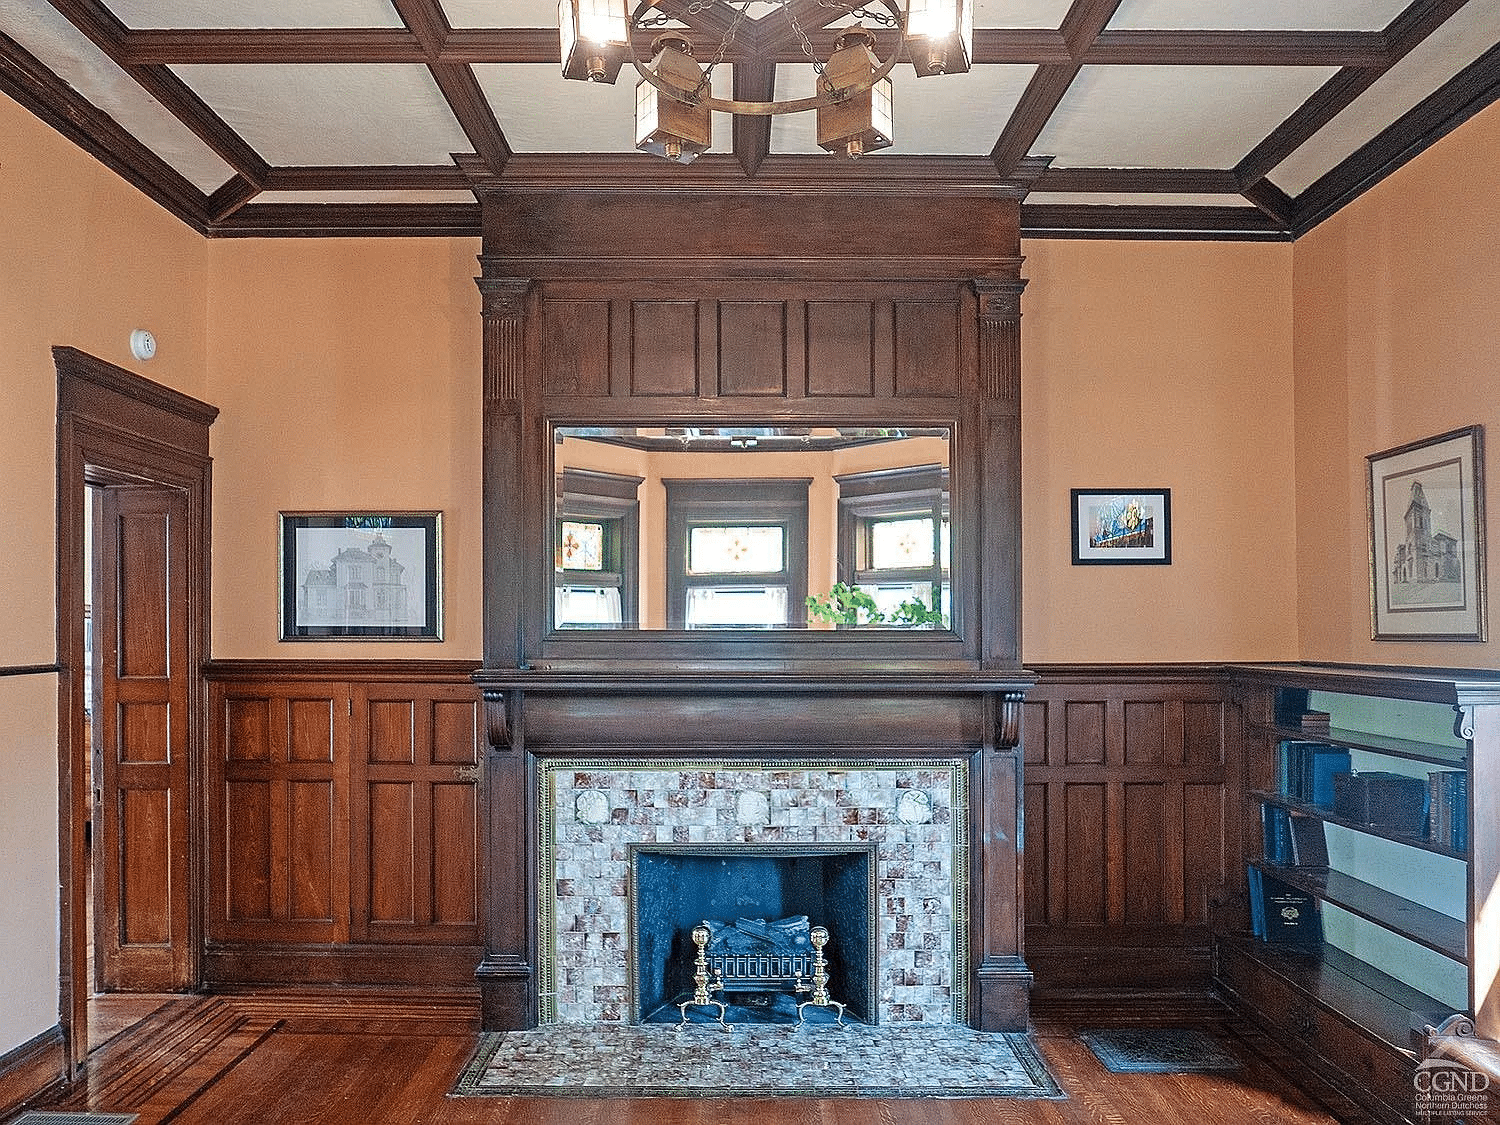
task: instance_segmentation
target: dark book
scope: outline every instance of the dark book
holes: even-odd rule
[[[1334,801],[1334,779],[1338,774],[1350,772],[1350,758],[1349,750],[1319,742],[1290,741],[1282,744],[1283,759],[1279,763],[1278,784],[1282,792],[1294,799],[1316,805],[1322,808],[1332,808]]]
[[[1305,711],[1298,718],[1298,727],[1305,734],[1325,735],[1329,734],[1331,729],[1331,717],[1328,712],[1318,711]]]
[[[1333,806],[1338,815],[1362,825],[1381,828],[1399,835],[1421,836],[1429,786],[1419,778],[1379,771],[1335,775],[1335,797]]]
[[[1329,861],[1324,825],[1319,818],[1307,816],[1290,816],[1289,823],[1291,865],[1301,867],[1328,867]]]
[[[1318,901],[1311,893],[1290,886],[1262,871],[1260,877],[1260,909],[1264,919],[1265,941],[1304,945],[1315,945],[1321,943],[1323,935]]]
[[[1263,842],[1263,856],[1269,862],[1280,865],[1288,865],[1292,863],[1292,844],[1290,824],[1291,818],[1287,809],[1265,801],[1261,806],[1262,812]]]
[[[1266,929],[1264,911],[1264,893],[1261,872],[1259,868],[1252,864],[1247,866],[1247,884],[1249,896],[1253,936],[1263,940],[1266,936]]]

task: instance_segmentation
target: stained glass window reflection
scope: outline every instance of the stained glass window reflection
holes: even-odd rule
[[[591,522],[562,520],[558,545],[560,567],[565,570],[576,571],[599,571],[603,569],[604,546],[604,525],[599,522]]]
[[[780,526],[701,526],[689,528],[688,572],[692,574],[771,574],[780,572],[785,568],[784,553],[785,529]]]
[[[931,566],[934,560],[933,523],[931,516],[883,520],[872,523],[870,530],[871,540],[871,569],[882,570]]]

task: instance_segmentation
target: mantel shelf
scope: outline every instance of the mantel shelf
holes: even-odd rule
[[[979,671],[946,667],[864,671],[842,667],[795,669],[736,668],[732,669],[614,668],[479,669],[473,679],[485,693],[512,690],[582,694],[645,694],[716,693],[774,695],[807,694],[869,695],[876,694],[974,695],[988,693],[1024,693],[1035,684],[1035,676],[1023,670]]]

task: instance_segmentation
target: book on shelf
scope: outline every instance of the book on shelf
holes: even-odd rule
[[[1266,933],[1264,910],[1264,893],[1260,868],[1251,863],[1247,867],[1247,879],[1253,935],[1259,939],[1265,939]]]
[[[1422,779],[1383,771],[1362,771],[1358,773],[1346,773],[1335,777],[1334,811],[1340,816],[1365,826],[1384,829],[1398,835],[1421,836],[1424,824],[1424,814],[1430,783],[1424,785]]]
[[[1427,815],[1427,840],[1465,853],[1468,849],[1468,773],[1464,769],[1429,772],[1426,797]]]
[[[1321,916],[1316,896],[1307,891],[1293,887],[1263,871],[1256,870],[1256,875],[1251,882],[1252,925],[1258,916],[1261,921],[1261,931],[1256,935],[1269,942],[1305,945],[1318,945],[1323,939]]]
[[[1289,818],[1291,861],[1294,867],[1326,867],[1330,864],[1323,821],[1315,817],[1294,815]]]
[[[1331,717],[1330,713],[1323,711],[1308,710],[1301,713],[1298,717],[1297,726],[1304,734],[1315,735],[1328,735],[1331,730]]]
[[[1261,806],[1263,835],[1263,858],[1273,864],[1285,866],[1292,864],[1292,849],[1290,823],[1291,817],[1287,809],[1269,802],[1263,802]]]
[[[1287,741],[1280,744],[1277,766],[1277,786],[1279,792],[1293,799],[1324,808],[1333,808],[1335,795],[1334,780],[1337,775],[1350,773],[1351,759],[1347,749],[1313,741]]]

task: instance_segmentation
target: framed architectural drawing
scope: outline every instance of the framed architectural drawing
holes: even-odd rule
[[[280,517],[280,640],[442,640],[441,512],[281,512]]]
[[[1171,564],[1170,489],[1075,489],[1071,491],[1072,564],[1076,565],[1091,564]]]
[[[1484,641],[1486,634],[1482,426],[1471,426],[1367,456],[1373,638],[1380,639]]]

